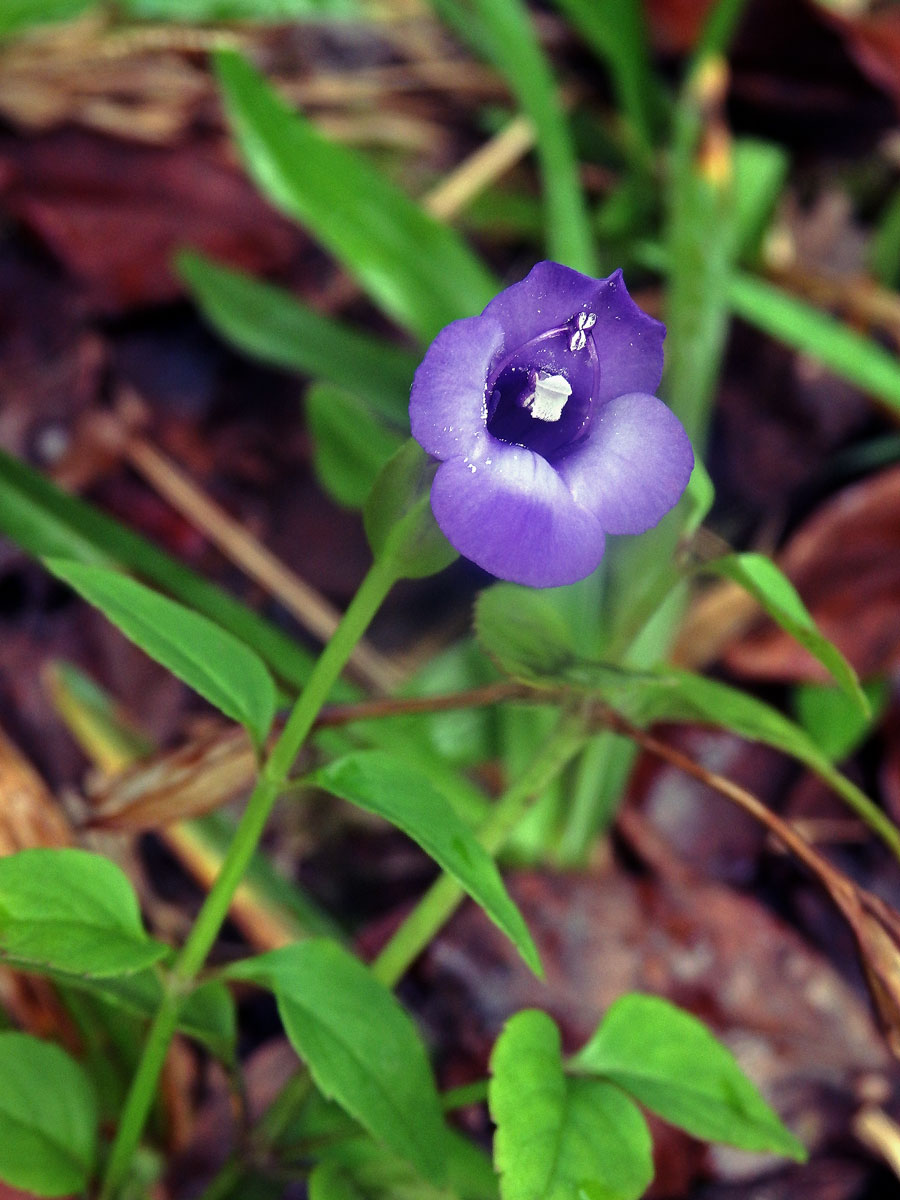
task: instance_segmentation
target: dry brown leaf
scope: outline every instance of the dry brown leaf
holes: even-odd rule
[[[9,738],[0,729],[0,857],[28,848],[45,847],[63,847],[71,844],[72,840],[68,824],[59,806],[39,774]]]
[[[103,311],[115,312],[175,298],[183,291],[170,266],[175,252],[187,246],[195,247],[257,274],[284,266],[293,259],[304,235],[270,208],[245,176],[229,162],[218,141],[195,140],[172,147],[153,147],[109,139],[78,129],[68,128],[29,139],[7,140],[0,145],[0,197],[8,211],[42,239],[87,290],[90,302]]]
[[[209,813],[222,806],[253,784],[256,773],[256,758],[249,738],[243,729],[235,727],[222,728],[217,722],[177,749],[159,754],[89,788],[90,815],[87,823],[93,828],[126,831],[154,830],[175,822]]]

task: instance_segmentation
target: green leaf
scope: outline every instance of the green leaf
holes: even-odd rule
[[[517,101],[534,126],[546,211],[544,224],[549,257],[588,274],[596,274],[596,257],[573,142],[549,62],[541,47],[528,8],[519,0],[469,0],[465,5],[458,0],[432,0],[436,9],[458,32],[489,57],[501,72]]]
[[[608,668],[603,668],[594,679],[594,687],[615,709],[639,725],[647,725],[655,721],[698,722],[729,729],[750,740],[767,744],[802,762],[829,785],[860,818],[900,857],[900,832],[879,806],[849,779],[838,771],[802,729],[769,705],[736,688],[683,671],[668,670],[641,674],[614,673]],[[581,686],[590,688],[592,667],[582,665],[570,672]]]
[[[783,148],[775,143],[742,137],[735,142],[733,150],[733,167],[735,179],[735,227],[738,257],[754,254],[769,222],[787,176],[790,161]]]
[[[684,89],[676,111],[678,133],[671,156],[671,178],[668,190],[669,212],[666,243],[669,271],[665,318],[668,329],[665,382],[667,400],[688,431],[698,453],[702,456],[709,423],[709,414],[721,368],[729,323],[728,290],[737,251],[736,208],[734,190],[724,171],[721,178],[708,170],[696,153],[708,98],[703,97],[691,79]]]
[[[878,806],[834,766],[803,729],[770,706],[737,688],[684,671],[663,668],[644,672],[617,668],[601,661],[578,657],[567,645],[569,634],[559,626],[553,631],[550,620],[538,613],[541,631],[537,645],[526,620],[524,651],[514,637],[506,639],[501,620],[504,605],[498,603],[494,614],[499,618],[478,629],[482,645],[514,676],[539,685],[573,687],[604,700],[613,709],[640,727],[658,721],[697,722],[730,729],[743,737],[772,746],[804,763],[830,786],[859,817],[900,857],[900,831]]]
[[[113,570],[52,558],[45,563],[50,570],[101,611],[129,639],[230,718],[245,726],[258,747],[263,744],[273,719],[277,701],[275,685],[262,660],[249,647],[205,617]]]
[[[257,651],[280,678],[299,688],[305,683],[311,668],[311,658],[295,641],[201,576],[194,573],[131,530],[79,498],[66,493],[20,461],[0,450],[0,531],[37,558],[59,557],[135,571],[225,628]]]
[[[459,557],[437,526],[430,506],[430,490],[436,467],[413,439],[408,439],[387,462],[373,485],[364,509],[365,530],[375,559],[389,559],[399,578],[421,578],[439,572]]]
[[[154,1017],[164,998],[163,987],[158,971],[150,968],[132,974],[99,978],[48,968],[41,969],[41,973],[64,987],[77,989],[133,1016],[149,1020]],[[233,1063],[235,1048],[235,1017],[233,1000],[224,985],[212,981],[201,986],[187,998],[178,1018],[179,1031],[201,1043],[225,1063]]]
[[[498,1200],[497,1180],[489,1161],[482,1151],[468,1140],[448,1129],[445,1138],[449,1187],[437,1187],[423,1180],[408,1163],[368,1138],[342,1138],[327,1148],[309,1179],[309,1200],[443,1200]]]
[[[351,954],[331,940],[318,939],[292,945],[239,963],[227,969],[229,978],[249,980],[274,991],[288,1039],[307,1065],[318,1088],[326,1097],[333,1098],[354,1118],[433,1183],[443,1184],[446,1168],[444,1150],[445,1128],[435,1084],[424,1048],[413,1023],[394,996]]]
[[[338,258],[385,311],[424,340],[430,340],[449,321],[481,311],[498,289],[489,272],[454,232],[430,216],[366,162],[361,155],[324,137],[306,118],[291,109],[245,59],[231,50],[216,55],[216,66],[232,128],[248,170],[273,204],[301,222]]]
[[[504,673],[533,682],[550,680],[563,674],[577,655],[570,625],[549,596],[540,591],[509,583],[497,583],[481,592],[476,601],[474,621],[477,639],[484,650]]]
[[[230,21],[284,22],[359,17],[363,14],[358,0],[116,0],[116,6],[129,18],[161,21],[198,22]]]
[[[615,6],[599,4],[594,0],[555,0],[556,5],[565,15],[571,24],[605,63],[610,73],[619,109],[630,124],[630,132],[644,154],[651,151],[668,102],[664,89],[653,71],[644,11],[640,0],[619,0]]]
[[[787,1130],[742,1071],[733,1056],[698,1019],[659,997],[635,994],[622,997],[611,1006],[593,1037],[571,1061],[571,1068],[614,1082],[652,1111],[696,1137],[709,1141],[724,1142],[746,1150],[775,1152],[802,1162],[807,1158],[803,1145]]]
[[[864,716],[869,716],[869,704],[855,671],[836,647],[822,635],[793,585],[771,559],[757,553],[742,553],[727,556],[704,564],[701,570],[736,582],[747,591],[782,628],[822,664]]]
[[[370,400],[383,416],[398,423],[406,423],[410,383],[419,357],[321,314],[303,304],[289,292],[217,263],[197,252],[185,251],[177,257],[177,272],[190,289],[203,314],[222,335],[245,352],[271,365],[317,377]]]
[[[0,1178],[9,1185],[43,1196],[65,1196],[84,1191],[92,1174],[96,1153],[97,1127],[97,1101],[91,1083],[83,1069],[60,1048],[24,1034],[9,1032],[0,1034]]]
[[[222,981],[213,979],[200,985],[189,995],[179,1014],[179,1027],[203,1043],[223,1061],[233,1065],[236,1060],[237,1038],[237,1014],[234,999],[229,988]]]
[[[862,685],[871,709],[871,715],[861,713],[859,706],[842,691],[830,686],[803,684],[794,689],[794,709],[801,725],[822,753],[834,762],[844,760],[859,747],[868,735],[878,717],[883,713],[890,695],[890,688],[885,680],[871,680]]]
[[[496,1127],[494,1158],[501,1175],[501,1200],[570,1200],[582,1194],[610,1200],[635,1200],[645,1192],[653,1176],[652,1150],[649,1131],[638,1109],[619,1089],[607,1083],[586,1079],[567,1079],[563,1071],[558,1029],[549,1016],[533,1009],[517,1013],[507,1023],[492,1052],[489,1108]]]
[[[765,280],[739,272],[729,282],[728,300],[734,313],[779,341],[815,359],[840,376],[881,401],[895,411],[900,411],[900,364],[892,353],[873,340],[855,331],[837,319]]]
[[[696,457],[693,470],[685,494],[685,514],[682,529],[682,538],[690,538],[695,534],[711,510],[715,499],[715,489],[706,467],[700,459]]]
[[[532,970],[541,976],[542,970],[538,954],[522,916],[507,892],[494,861],[425,773],[399,757],[376,749],[349,754],[312,773],[306,780],[370,812],[378,814],[408,834],[480,905],[495,924],[509,937]]]
[[[382,468],[402,444],[402,439],[374,417],[366,404],[343,390],[327,384],[316,384],[308,390],[306,398],[306,415],[314,446],[313,464],[316,475],[323,488],[340,504],[355,509],[362,508]]]
[[[167,955],[167,947],[147,936],[142,924],[137,899],[128,879],[116,865],[101,856],[78,849],[28,849],[0,859],[0,957],[6,964],[37,972],[50,968],[95,978],[137,972]]]
[[[879,217],[878,224],[870,243],[868,257],[869,268],[877,281],[884,287],[896,289],[900,280],[900,190],[896,190]]]
[[[4,0],[0,13],[0,39],[25,32],[34,27],[48,23],[70,20],[81,15],[94,5],[95,0]]]

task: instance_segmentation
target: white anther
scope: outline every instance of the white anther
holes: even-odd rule
[[[572,391],[571,384],[560,374],[548,375],[544,372],[533,373],[532,382],[534,390],[523,399],[522,403],[535,419],[547,422],[554,422],[559,420],[566,403]]]
[[[583,330],[579,328],[578,330],[574,331],[570,339],[569,348],[571,352],[577,352],[583,350],[586,345],[587,337]]]
[[[580,312],[578,316],[577,322],[579,330],[590,330],[596,323],[597,318],[595,313],[591,312]]]

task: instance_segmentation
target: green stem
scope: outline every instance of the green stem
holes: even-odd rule
[[[500,798],[478,834],[478,841],[493,856],[501,849],[535,797],[542,792],[584,744],[587,736],[581,714],[564,713],[555,732],[540,750],[524,773]],[[429,889],[413,911],[396,931],[371,966],[372,973],[385,985],[393,987],[410,965],[452,914],[465,894],[459,883],[443,874]]]
[[[235,892],[249,864],[290,769],[350,655],[398,576],[389,557],[374,562],[329,643],[324,648],[278,739],[263,767],[219,872],[173,968],[164,998],[155,1017],[127,1099],[108,1163],[100,1200],[111,1200],[126,1178],[151,1106],[170,1042],[176,1028],[182,1000],[205,961],[226,917]]]

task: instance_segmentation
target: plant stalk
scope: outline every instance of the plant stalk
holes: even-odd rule
[[[98,1200],[112,1200],[124,1182],[148,1117],[171,1039],[176,1031],[181,1006],[213,945],[292,766],[349,657],[398,576],[388,556],[373,563],[329,643],[324,648],[275,745],[264,764],[217,877],[174,964],[160,1008],[154,1017],[139,1066],[127,1097]]]

